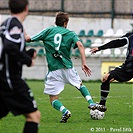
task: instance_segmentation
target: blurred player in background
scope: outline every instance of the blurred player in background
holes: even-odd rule
[[[30,89],[26,83],[21,77],[22,69],[22,65],[24,64],[28,66],[29,67],[34,65],[34,60],[33,60],[36,56],[36,51],[33,49],[28,50],[30,51],[26,51],[25,46],[24,30],[22,24],[24,20],[28,13],[28,0],[9,0],[9,6],[11,13],[11,17],[10,17],[2,23],[1,28],[3,31],[1,36],[3,45],[3,49],[2,54],[0,60],[0,119],[4,117],[10,112],[14,115],[16,116],[22,114],[25,116],[26,120],[25,125],[23,131],[25,133],[37,133],[38,131],[38,125],[40,121],[40,113],[38,109],[37,108],[36,102]]]
[[[39,33],[31,38],[27,34],[26,37],[25,37],[27,41],[38,41],[42,40],[43,41],[46,53],[46,56],[48,64],[48,68],[49,70],[45,80],[45,86],[44,93],[48,94],[50,98],[50,101],[53,107],[57,110],[62,112],[63,114],[61,119],[60,122],[65,123],[66,123],[68,119],[71,115],[71,112],[61,103],[59,99],[59,95],[64,89],[65,84],[70,84],[76,87],[81,93],[88,102],[89,104],[89,108],[94,109],[98,108],[100,109],[102,107],[97,106],[93,101],[91,96],[87,88],[83,85],[81,80],[76,70],[74,69],[73,64],[71,58],[71,48],[74,47],[72,48],[78,47],[79,50],[81,55],[82,70],[85,72],[86,76],[90,76],[91,75],[91,71],[89,67],[87,66],[85,56],[84,47],[75,32],[66,29],[69,20],[69,16],[68,13],[60,12],[56,15],[55,24],[57,25],[44,30]]]
[[[114,81],[115,80],[119,81],[120,82],[125,82],[131,80],[133,77],[133,33],[128,33],[126,34],[120,38],[115,40],[113,40],[99,47],[93,48],[91,49],[91,53],[94,54],[99,51],[102,50],[104,50],[110,48],[115,48],[122,47],[126,45],[127,45],[127,52],[125,61],[121,66],[117,67],[113,70],[112,70],[105,75],[102,80],[101,89],[101,99],[99,104],[105,106],[106,104],[107,97],[109,93],[110,89],[110,82]]]

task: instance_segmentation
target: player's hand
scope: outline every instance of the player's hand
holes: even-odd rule
[[[103,76],[102,82],[105,82],[108,78],[109,74],[107,74]]]
[[[91,75],[91,71],[89,67],[85,64],[86,65],[82,65],[82,69],[84,72],[86,76],[90,76]]]
[[[30,42],[31,40],[30,36],[28,35],[27,34],[25,30],[24,31],[24,35],[26,42]]]
[[[32,58],[32,62],[30,68],[32,65],[33,67],[35,63],[33,59]]]
[[[96,48],[93,48],[90,50],[91,54],[94,54],[99,50],[98,47],[94,47]]]
[[[32,59],[35,59],[37,57],[37,53],[38,52],[34,51]]]
[[[102,82],[104,82],[109,78],[107,77],[111,74],[107,73],[106,76],[105,74],[102,80]],[[110,81],[110,82],[114,81],[114,79],[113,77]]]

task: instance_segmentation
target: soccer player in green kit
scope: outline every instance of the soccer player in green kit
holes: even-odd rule
[[[87,88],[82,83],[81,79],[78,74],[76,70],[74,69],[73,64],[71,58],[71,50],[72,46],[74,48],[78,47],[79,50],[81,55],[82,70],[84,71],[87,76],[91,76],[91,71],[89,67],[87,66],[86,61],[84,49],[84,47],[75,32],[66,29],[69,19],[69,14],[64,12],[58,12],[56,16],[55,22],[56,26],[51,27],[41,31],[41,32],[36,35],[32,37],[29,36],[25,34],[25,37],[27,41],[43,41],[46,53],[46,55],[48,66],[48,73],[45,79],[45,86],[44,93],[49,95],[50,99],[50,102],[55,109],[62,112],[62,117],[60,121],[62,123],[66,123],[69,118],[70,118],[71,114],[71,112],[64,106],[63,105],[58,98],[59,98],[59,95],[64,89],[65,84],[70,84],[78,89],[84,97],[88,101],[90,110],[91,109],[98,109],[100,110],[104,107],[94,103],[90,94]]]

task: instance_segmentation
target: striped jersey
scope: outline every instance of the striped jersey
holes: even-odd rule
[[[5,27],[5,29],[2,35],[3,51],[0,60],[0,80],[3,80],[8,82],[9,86],[11,86],[11,81],[14,80],[15,80],[19,77],[21,77],[22,71],[22,65],[25,64],[28,66],[30,66],[32,62],[32,60],[30,56],[26,53],[25,44],[25,40],[23,31],[23,27],[19,20],[15,17],[11,17],[9,18],[3,22],[1,26],[4,27]]]
[[[41,32],[31,38],[31,41],[43,41],[46,54],[46,57],[48,64],[49,71],[51,71],[63,68],[72,68],[73,66],[73,64],[71,60],[71,50],[72,46],[74,48],[76,44],[76,42],[80,40],[76,34],[76,33],[65,28],[60,26],[53,26],[51,27],[50,27],[41,31]]]

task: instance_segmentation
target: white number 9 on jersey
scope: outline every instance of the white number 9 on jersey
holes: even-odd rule
[[[62,35],[58,33],[58,35],[57,33],[54,37],[54,43],[56,44],[55,49],[57,52],[59,50],[61,43],[62,39]]]

